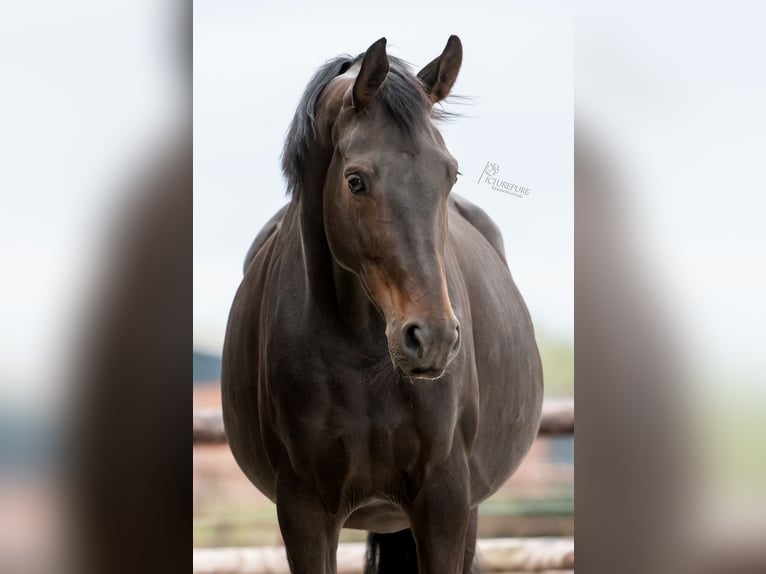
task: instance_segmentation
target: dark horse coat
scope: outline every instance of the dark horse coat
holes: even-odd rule
[[[335,573],[335,551],[342,526],[372,531],[368,571],[449,574],[471,571],[476,538],[477,505],[500,487],[518,465],[536,436],[542,400],[542,372],[530,317],[506,264],[500,233],[484,211],[450,192],[458,170],[434,123],[434,104],[448,95],[463,59],[460,41],[452,35],[443,53],[415,76],[400,60],[387,56],[383,38],[357,58],[339,57],[322,66],[308,86],[290,128],[282,160],[292,199],[261,231],[247,257],[245,274],[231,310],[224,349],[222,381],[224,415],[229,444],[241,468],[258,489],[274,500],[293,573]]]

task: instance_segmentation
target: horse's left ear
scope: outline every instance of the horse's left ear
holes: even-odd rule
[[[354,107],[361,109],[365,108],[371,101],[388,73],[389,68],[388,57],[386,53],[386,38],[382,37],[371,45],[365,53],[362,61],[360,70],[355,81],[352,92],[353,103]]]
[[[418,74],[432,103],[438,102],[447,97],[457,78],[462,62],[462,45],[460,39],[455,35],[451,35],[441,55],[425,66]]]

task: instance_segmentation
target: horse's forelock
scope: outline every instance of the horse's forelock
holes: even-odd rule
[[[307,155],[316,135],[316,106],[324,88],[335,78],[360,61],[364,53],[354,58],[348,55],[342,55],[327,62],[319,68],[306,87],[299,103],[287,134],[282,154],[282,169],[287,181],[287,193],[295,198],[299,195]],[[446,115],[441,111],[432,112],[423,87],[406,62],[393,56],[389,56],[389,71],[376,97],[399,128],[409,133],[425,128],[429,118],[442,119]]]

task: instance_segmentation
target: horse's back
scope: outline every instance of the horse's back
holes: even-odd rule
[[[229,446],[240,467],[259,490],[273,499],[275,474],[263,432],[264,427],[260,405],[258,378],[262,350],[259,327],[262,308],[265,303],[264,295],[268,290],[268,270],[273,263],[275,254],[281,252],[283,242],[282,223],[289,203],[274,214],[257,235],[248,251],[244,264],[244,276],[233,301],[228,321],[223,351],[221,381],[224,422]]]
[[[290,204],[286,204],[267,221],[255,237],[245,257],[243,265],[243,273],[246,273],[249,266],[259,251],[264,245],[270,237],[278,231],[285,213]]]
[[[506,263],[505,249],[501,232],[497,225],[484,210],[467,199],[453,192],[450,197],[450,205],[454,207],[461,217],[467,221],[482,235],[498,254],[504,263]]]

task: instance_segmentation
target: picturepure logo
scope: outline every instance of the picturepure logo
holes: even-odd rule
[[[494,190],[502,192],[520,198],[528,197],[531,192],[530,188],[521,186],[496,177],[500,173],[500,168],[499,164],[488,161],[477,183],[489,185]]]

